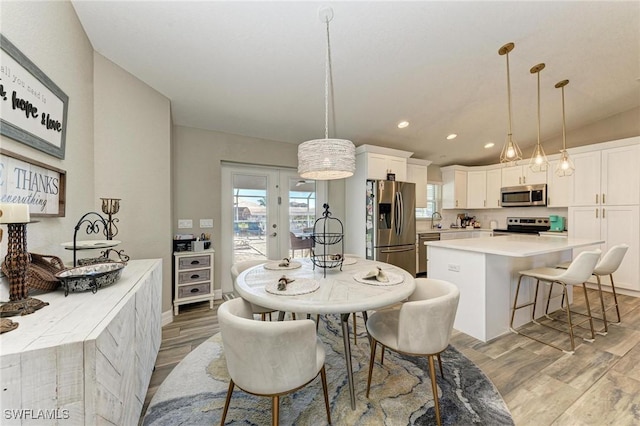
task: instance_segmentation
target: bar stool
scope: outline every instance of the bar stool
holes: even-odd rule
[[[598,263],[592,273],[596,277],[602,312],[602,318],[594,316],[592,317],[603,321],[604,328],[596,333],[606,335],[608,331],[608,321],[606,315],[606,311],[615,308],[617,316],[617,321],[610,321],[613,323],[620,323],[621,319],[615,286],[613,278],[613,274],[620,266],[629,247],[627,244],[620,244],[610,248]],[[601,277],[609,275],[614,301],[614,305],[605,308],[603,293],[601,287]],[[556,268],[567,269],[572,262],[566,262],[556,266]]]
[[[571,354],[575,352],[575,346],[573,328],[578,326],[589,320],[591,335],[591,342],[595,339],[593,324],[587,294],[585,283],[592,274],[602,251],[598,250],[581,252],[566,270],[547,267],[536,268],[519,272],[520,276],[518,282],[511,315],[510,328],[514,333],[522,335],[531,339]],[[568,334],[570,338],[571,348],[570,352],[555,345],[514,329],[513,324],[516,310],[530,306],[532,306],[531,315],[532,322],[561,332],[567,332],[566,330],[558,328],[536,321],[535,314],[540,281],[548,282],[552,285],[556,283],[562,285],[563,291],[563,297],[568,300],[567,285],[582,285],[585,296],[585,300],[587,309],[586,320],[574,325],[572,321],[571,312],[568,302],[565,309],[569,328]],[[523,277],[530,277],[536,279],[535,294],[533,300],[519,305],[517,304],[520,287]]]

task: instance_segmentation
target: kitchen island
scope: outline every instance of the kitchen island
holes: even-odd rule
[[[510,312],[520,271],[537,267],[552,266],[572,259],[573,248],[593,246],[593,250],[605,241],[600,240],[524,235],[510,235],[506,236],[437,241],[425,243],[428,249],[428,278],[447,280],[457,285],[461,294],[454,328],[484,342],[491,340],[509,331]],[[516,328],[530,321],[531,312],[529,308],[517,310],[514,322]],[[527,280],[520,290],[519,301],[529,300],[535,282]],[[544,304],[540,303],[537,307],[536,318],[543,314]],[[551,309],[559,308],[559,300],[552,300]],[[544,290],[538,293],[538,301],[542,301]]]

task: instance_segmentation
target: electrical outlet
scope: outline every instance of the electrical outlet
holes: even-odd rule
[[[200,219],[200,228],[213,228],[213,219]]]
[[[181,229],[192,228],[193,226],[193,221],[189,219],[179,219],[178,222],[178,228]]]
[[[449,271],[458,272],[460,271],[460,265],[456,264],[448,264],[448,269]]]

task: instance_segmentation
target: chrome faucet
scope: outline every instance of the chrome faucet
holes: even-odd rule
[[[442,217],[440,213],[436,211],[432,214],[431,219],[431,229],[433,229],[435,228],[434,223],[435,220],[442,220]]]

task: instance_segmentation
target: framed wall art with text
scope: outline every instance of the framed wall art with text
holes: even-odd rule
[[[61,159],[65,158],[65,148],[68,100],[68,96],[13,44],[0,33],[0,134],[21,142],[34,148]]]
[[[66,172],[0,148],[0,203],[13,203],[28,204],[30,215],[36,217],[64,217],[66,201]]]

